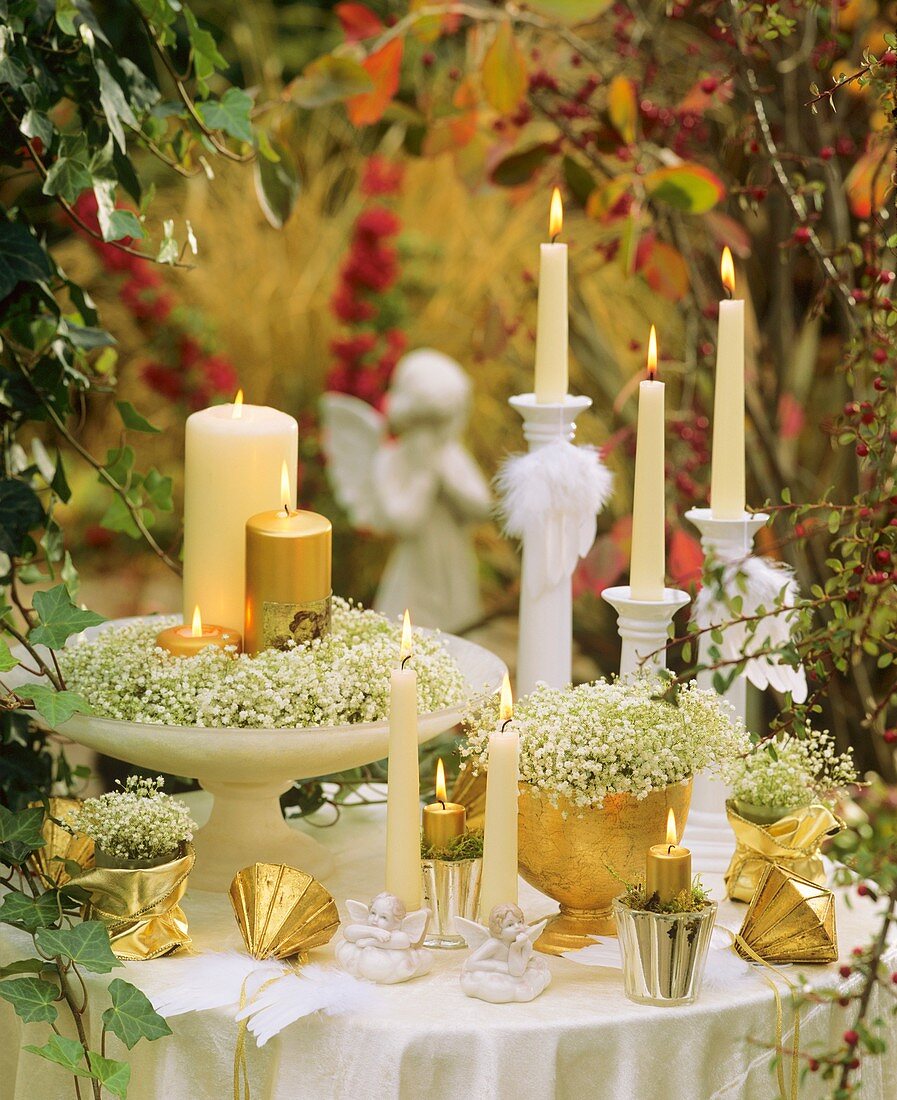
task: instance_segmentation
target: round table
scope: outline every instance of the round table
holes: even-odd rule
[[[533,1003],[496,1006],[465,998],[457,981],[465,951],[438,951],[430,975],[399,986],[374,988],[374,1005],[364,1014],[298,1020],[260,1049],[250,1037],[247,1050],[253,1100],[409,1100],[433,1095],[450,1100],[547,1100],[552,1097],[573,1100],[769,1100],[778,1094],[768,1046],[775,1038],[774,994],[760,975],[753,970],[724,985],[708,980],[696,1005],[676,1008],[641,1007],[623,997],[621,972],[551,957],[552,985]],[[111,1035],[106,1055],[127,1058],[133,1067],[128,1100],[220,1100],[233,1094],[233,1063],[237,1024],[222,1010],[173,1017],[173,1035],[151,1043],[141,1042],[129,1053]],[[347,808],[333,828],[315,828],[315,836],[333,851],[336,869],[326,883],[343,910],[346,897],[367,901],[383,887],[385,811],[380,805]],[[5,1100],[71,1100],[73,1080],[62,1069],[20,1049],[23,1043],[45,1042],[45,1024],[22,1025],[6,1002],[0,1002],[0,1099]],[[195,948],[200,952],[240,947],[240,939],[227,896],[191,891],[184,900]],[[887,1019],[889,1053],[864,1060],[864,1100],[893,1100],[897,1093],[897,1023],[882,1005],[880,1014]],[[835,1046],[848,1023],[848,1011],[826,1004],[803,1008],[801,1046]],[[839,898],[838,929],[842,957],[870,938],[876,907],[859,898],[850,910]],[[131,981],[151,996],[169,981],[166,959],[129,964],[107,976],[89,975],[90,988],[99,992],[116,975]],[[27,937],[4,925],[0,934],[0,965],[27,952]],[[815,986],[845,985],[834,966],[788,969],[792,979],[802,974]],[[530,920],[552,913],[555,904],[521,882],[521,902]],[[720,924],[738,930],[746,907],[726,902],[720,905]],[[829,1092],[810,1075],[800,1097],[825,1096]],[[716,899],[724,897],[721,878],[704,876]],[[313,960],[327,964],[333,960],[333,946],[314,952]],[[105,997],[99,996],[90,1029],[96,1035]],[[197,818],[209,796],[190,796]],[[790,1041],[791,1010],[786,1009],[786,1044]]]

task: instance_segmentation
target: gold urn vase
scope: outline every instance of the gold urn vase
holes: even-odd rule
[[[546,795],[521,782],[518,809],[519,845],[519,872],[527,882],[560,903],[560,914],[551,920],[535,945],[539,951],[556,955],[590,945],[592,936],[616,935],[611,901],[623,891],[622,881],[643,884],[648,847],[665,841],[668,810],[673,809],[680,838],[689,812],[693,782],[689,781],[652,792],[641,802],[629,794],[609,795],[601,809],[580,809],[561,796],[553,806]]]

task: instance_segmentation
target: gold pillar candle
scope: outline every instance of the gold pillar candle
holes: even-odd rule
[[[466,808],[460,804],[448,802],[443,761],[440,757],[437,766],[436,791],[436,802],[424,807],[423,814],[423,828],[424,840],[427,846],[441,849],[446,847],[452,839],[463,835],[466,830]]]
[[[683,892],[691,890],[691,851],[678,845],[675,816],[671,807],[667,821],[667,839],[665,844],[652,846],[647,854],[645,893],[648,900],[656,893],[660,904],[667,904]]]
[[[233,654],[240,653],[242,646],[242,637],[235,629],[203,623],[199,606],[194,608],[191,626],[185,624],[168,628],[159,633],[156,638],[156,645],[176,657],[191,657],[208,646],[224,649],[233,646]]]
[[[291,640],[297,643],[308,642],[329,633],[331,616],[331,558],[332,528],[329,520],[314,512],[291,509],[289,501],[289,480],[283,467],[284,507],[280,510],[255,514],[246,523],[246,599],[244,628],[245,650],[250,656],[269,648],[286,648]]]

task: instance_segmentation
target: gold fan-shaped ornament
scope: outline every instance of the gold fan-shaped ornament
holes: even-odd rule
[[[304,962],[310,949],[328,944],[339,927],[339,916],[333,897],[317,880],[303,871],[280,864],[257,863],[238,872],[230,885],[229,896],[247,949],[254,958],[261,959],[272,957],[279,959],[296,956]]]
[[[71,877],[65,867],[66,861],[74,861],[84,870],[94,867],[94,841],[84,835],[74,835],[57,823],[82,806],[81,800],[67,797],[53,797],[48,800],[49,806],[41,830],[46,844],[32,853],[29,860],[34,869],[48,887],[57,888],[68,882]],[[44,806],[42,802],[31,802],[30,807]]]
[[[764,873],[746,915],[740,931],[740,938],[761,958],[770,963],[831,963],[838,957],[834,895],[831,891],[772,863]]]
[[[469,764],[465,764],[460,770],[451,793],[451,801],[464,806],[467,811],[467,827],[471,830],[482,829],[485,818],[485,801],[486,779],[485,769],[481,769],[478,775],[474,775]]]

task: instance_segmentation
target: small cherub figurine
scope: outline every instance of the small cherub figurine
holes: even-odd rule
[[[347,907],[354,923],[342,927],[342,939],[336,950],[338,962],[348,974],[380,984],[396,984],[426,973],[433,962],[430,952],[420,946],[430,914],[427,908],[407,914],[405,904],[394,895],[384,892],[373,898],[369,907],[357,901],[347,900]]]
[[[460,979],[462,990],[469,996],[493,1003],[527,1002],[536,998],[549,985],[551,976],[545,961],[534,954],[533,943],[546,925],[546,920],[533,927],[527,926],[522,910],[515,904],[502,904],[494,907],[490,913],[488,929],[471,921],[455,917],[456,922],[473,951],[463,965]]]

